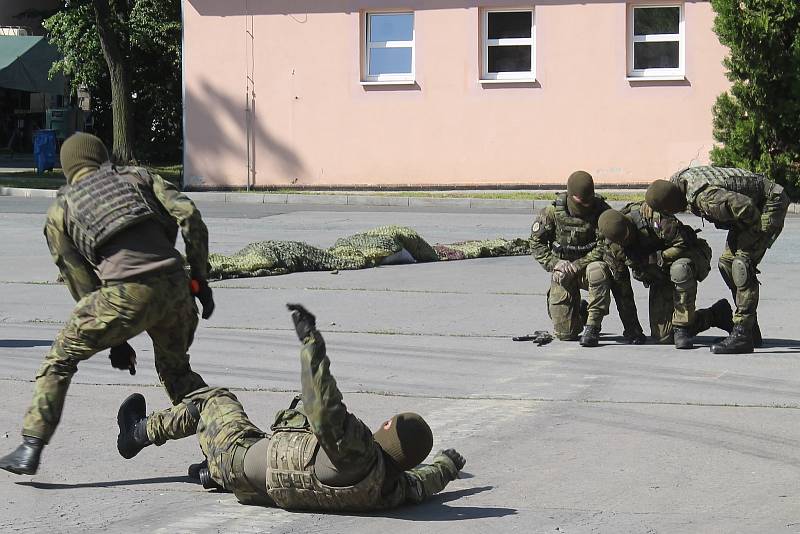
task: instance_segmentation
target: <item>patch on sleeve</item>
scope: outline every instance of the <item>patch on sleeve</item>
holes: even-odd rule
[[[533,224],[532,228],[532,232],[536,233],[537,232],[538,232],[541,226],[540,222],[538,221],[537,221]]]

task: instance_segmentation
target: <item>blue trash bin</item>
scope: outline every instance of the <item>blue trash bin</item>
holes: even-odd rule
[[[36,164],[37,173],[41,174],[46,170],[52,171],[56,164],[56,149],[57,145],[56,136],[56,131],[51,129],[42,129],[34,132],[33,139],[34,160]]]

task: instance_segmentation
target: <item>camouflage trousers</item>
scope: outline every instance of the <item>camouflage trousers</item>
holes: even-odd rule
[[[197,308],[189,291],[188,280],[184,272],[180,270],[163,273],[156,273],[138,280],[107,284],[82,298],[76,305],[64,328],[60,331],[36,376],[33,399],[23,421],[23,435],[41,438],[48,443],[59,422],[72,376],[78,371],[78,363],[89,358],[98,352],[120,344],[146,330],[153,342],[155,365],[160,380],[173,403],[178,403],[188,393],[206,385],[202,378],[191,369],[187,351],[192,342],[197,323]]]
[[[225,388],[203,387],[189,394],[182,401],[171,408],[153,413],[147,418],[147,435],[155,445],[162,445],[169,440],[175,440],[197,434],[200,446],[206,458],[211,476],[219,484],[236,495],[244,503],[254,503],[266,499],[265,488],[261,493],[252,487],[245,475],[244,457],[248,449],[257,442],[265,438],[266,434],[252,423],[235,395]],[[266,471],[266,455],[263,466]]]
[[[735,227],[729,231],[726,242],[726,246],[718,261],[718,266],[723,279],[733,295],[736,307],[734,315],[734,324],[740,324],[748,330],[752,329],[757,319],[757,308],[759,300],[759,284],[757,267],[770,247],[782,232],[789,204],[788,195],[781,190],[777,193],[769,196],[761,212],[760,229],[757,225],[744,228]],[[746,261],[751,272],[745,285],[737,287],[733,278],[733,260],[738,257]]]
[[[560,284],[553,281],[547,295],[548,313],[554,325],[554,331],[556,338],[564,340],[576,340],[585,324],[600,327],[603,319],[609,312],[610,301],[611,297],[610,284],[611,276],[607,265],[601,261],[591,263],[585,268],[572,275],[566,277]],[[581,289],[588,290],[588,300],[587,316],[581,316]]]
[[[633,338],[644,332],[639,321],[635,300],[634,292],[631,283],[629,270],[626,268],[620,272],[614,273],[610,282],[610,287],[621,322],[623,326],[623,336],[629,338]]]
[[[652,284],[649,289],[649,316],[651,331],[651,337],[658,343],[673,343],[673,326],[688,328],[691,335],[695,335],[712,327],[716,319],[710,309],[696,309],[697,288],[698,283],[706,279],[711,270],[710,257],[710,249],[697,247],[688,251],[683,261],[689,260],[688,266],[691,273],[686,280],[679,283],[671,282],[670,266],[663,266],[666,282]]]

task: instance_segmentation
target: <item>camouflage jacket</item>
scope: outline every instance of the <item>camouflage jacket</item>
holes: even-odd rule
[[[597,234],[597,221],[600,215],[610,207],[601,196],[596,196],[595,209],[589,217],[578,217],[570,214],[565,201],[566,193],[561,193],[553,204],[542,209],[531,228],[531,242],[532,256],[546,271],[551,272],[560,259],[566,259],[575,263],[578,269],[585,268],[590,262],[602,260],[604,255],[604,244]],[[559,250],[572,244],[577,248],[585,248],[587,252],[576,252],[574,256],[563,254]]]
[[[335,379],[330,372],[330,361],[327,357],[324,340],[319,332],[314,331],[305,339],[301,354],[301,384],[304,410],[312,431],[334,466],[341,471],[368,473],[378,465],[378,456],[384,453],[373,437],[373,433],[368,426],[348,411],[343,401]],[[407,502],[418,503],[441,490],[457,476],[454,465],[435,461],[432,465],[414,468],[384,481],[379,501],[365,504],[365,509],[379,509],[395,507]]]
[[[690,256],[692,251],[700,246],[708,247],[704,240],[698,237],[692,228],[682,223],[674,216],[646,210],[647,216],[642,213],[643,202],[635,202],[627,205],[620,210],[631,222],[636,229],[636,240],[625,246],[607,243],[605,259],[613,272],[623,269],[626,264],[630,268],[635,279],[642,281],[653,281],[662,278],[661,273],[667,272],[671,264],[677,259]]]
[[[143,168],[131,167],[119,167],[119,173],[133,173],[150,182],[155,197],[179,226],[186,246],[186,256],[193,278],[206,279],[208,270],[208,232],[199,211],[191,200],[186,196],[173,184]],[[60,193],[48,210],[44,233],[52,257],[76,302],[85,295],[99,288],[101,284],[93,265],[81,254],[67,231],[66,210],[66,201]],[[73,180],[79,180],[90,173],[85,169],[77,174]]]

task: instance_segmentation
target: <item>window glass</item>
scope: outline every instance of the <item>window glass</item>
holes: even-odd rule
[[[488,39],[521,38],[530,38],[532,25],[532,12],[528,11],[526,12],[490,12],[487,14],[488,18]]]
[[[488,70],[490,73],[511,72],[527,72],[531,71],[531,45],[515,45],[513,46],[492,46],[488,48]]]
[[[665,68],[675,69],[680,67],[679,52],[679,42],[673,41],[671,42],[638,42],[634,43],[634,69],[638,70],[642,69]]]
[[[375,76],[386,74],[401,74],[410,73],[412,69],[412,48],[404,47],[399,48],[373,48],[370,53],[369,60],[369,76]]]
[[[398,14],[375,14],[369,16],[369,42],[402,41],[413,41],[413,14],[407,13],[400,13]]]
[[[634,35],[675,34],[679,33],[680,15],[680,8],[676,6],[674,7],[660,7],[634,8],[633,16],[634,20]]]

